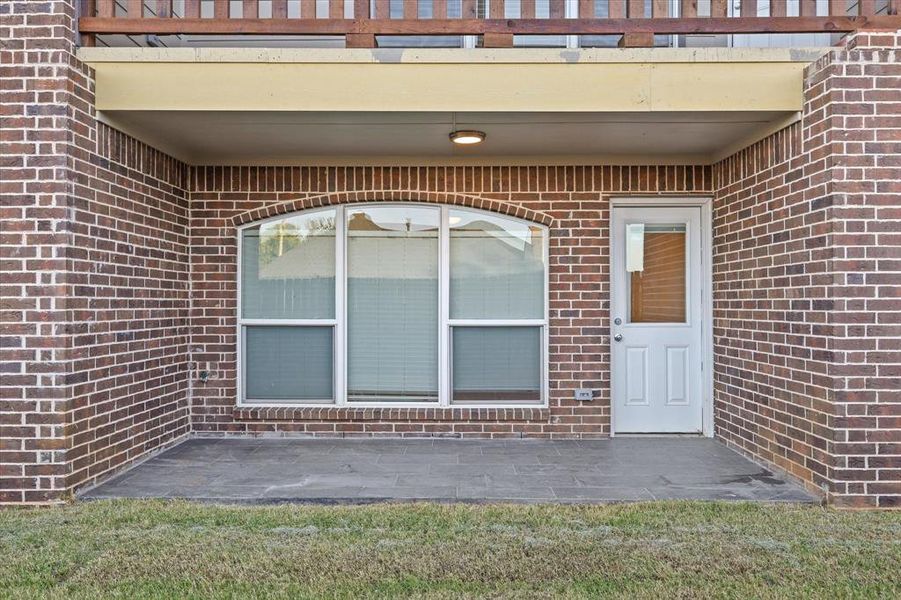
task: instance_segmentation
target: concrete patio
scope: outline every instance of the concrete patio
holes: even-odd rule
[[[80,495],[84,499],[151,497],[240,503],[409,501],[414,500],[477,502],[486,501],[593,503],[671,499],[737,500],[768,502],[813,502],[818,500],[800,487],[781,478],[713,440],[694,438],[619,438],[595,441],[374,439],[197,439],[189,440]]]

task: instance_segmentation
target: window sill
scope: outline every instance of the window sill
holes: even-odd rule
[[[503,422],[547,421],[551,416],[548,407],[510,408],[439,408],[393,407],[372,408],[362,407],[306,407],[236,406],[232,414],[236,420],[255,421],[346,421],[350,422],[373,421],[417,421],[440,422],[461,422],[480,421]]]

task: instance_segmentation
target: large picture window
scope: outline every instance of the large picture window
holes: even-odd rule
[[[239,403],[259,405],[518,406],[546,403],[547,295],[547,230],[535,224],[480,211],[431,205],[383,203],[311,210],[246,226],[239,231]]]

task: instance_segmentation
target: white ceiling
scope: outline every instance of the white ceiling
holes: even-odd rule
[[[233,112],[115,111],[100,115],[106,122],[192,164],[340,164],[359,163],[374,164],[447,161],[454,162],[555,162],[579,160],[592,163],[613,160],[624,162],[709,163],[731,148],[753,142],[785,123],[791,114],[768,112],[667,113],[517,113],[303,112]],[[470,147],[458,147],[447,140],[456,120],[456,129],[477,129],[487,132],[485,143]]]

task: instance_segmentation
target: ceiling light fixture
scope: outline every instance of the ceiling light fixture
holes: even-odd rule
[[[463,145],[472,145],[480,143],[486,138],[486,134],[482,131],[470,130],[458,130],[450,133],[449,138],[453,143]]]

